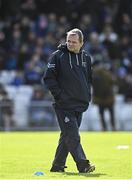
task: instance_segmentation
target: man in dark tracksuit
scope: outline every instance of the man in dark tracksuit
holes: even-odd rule
[[[86,159],[86,156],[80,143],[79,127],[81,123],[82,117],[82,113],[88,108],[89,102],[91,99],[91,94],[90,89],[92,76],[91,69],[91,58],[87,55],[85,51],[81,50],[83,43],[83,36],[82,32],[78,29],[73,29],[67,33],[66,45],[59,45],[58,50],[53,53],[48,64],[48,67],[44,77],[44,82],[51,92],[55,100],[54,106],[57,116],[59,124],[61,131],[59,142],[56,152],[54,160],[52,165],[51,172],[64,172],[65,165],[68,154],[70,152],[73,158],[76,163],[77,168],[79,172],[87,173],[91,172],[95,170],[95,166],[90,164],[89,160]]]

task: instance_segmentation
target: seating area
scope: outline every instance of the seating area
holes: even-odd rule
[[[21,86],[17,87],[10,85],[6,85],[5,88],[8,93],[10,98],[13,99],[14,103],[14,117],[16,128],[23,129],[28,127],[29,123],[29,107],[31,104],[31,99],[33,94],[33,90],[34,90],[32,86],[26,85]],[[124,102],[124,98],[123,95],[121,95],[117,94],[115,98],[115,103],[114,107],[115,111],[115,115],[117,130],[132,130],[131,121],[131,116],[130,116],[132,108],[132,102]],[[87,111],[84,113],[83,118],[82,124],[81,126],[81,130],[99,131],[101,130],[101,126],[99,118],[98,110],[96,105],[92,104],[91,103]],[[111,130],[110,124],[109,121],[109,115],[107,111],[105,113],[108,126],[109,130]],[[47,101],[43,101],[43,104],[40,104],[44,107],[47,106],[51,107],[51,103],[47,103]],[[39,104],[34,105],[37,106],[39,106]],[[54,123],[55,126],[58,124]],[[56,119],[53,120],[56,121]],[[123,108],[123,112],[122,110]]]
[[[6,86],[5,87],[5,88],[8,93],[10,98],[13,99],[14,103],[14,118],[16,126],[27,126],[28,120],[27,121],[28,117],[28,106],[30,105],[30,101],[33,94],[33,87],[31,86],[27,86],[25,85],[17,87],[8,85]]]

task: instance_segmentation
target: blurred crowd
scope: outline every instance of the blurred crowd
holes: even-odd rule
[[[14,0],[13,3],[9,0],[0,0],[0,8],[2,9],[0,19],[0,83],[2,88],[5,85],[15,85],[13,86],[29,85],[33,86],[37,85],[41,85],[41,79],[45,71],[48,59],[52,52],[56,50],[58,45],[65,42],[66,32],[71,29],[76,27],[81,29],[84,34],[84,49],[92,55],[93,68],[100,66],[101,63],[104,68],[111,72],[116,86],[116,92],[124,95],[126,101],[132,101],[132,25],[132,2],[128,0],[124,1],[122,0],[118,1],[114,0],[111,1],[107,0],[94,0],[90,1],[82,0],[57,0],[53,1],[49,0]]]
[[[74,5],[74,0],[64,1],[65,6],[64,13],[69,6],[70,16],[66,14],[60,13],[60,8],[56,9],[52,7],[55,12],[45,13],[40,6],[42,4],[44,8],[47,1],[41,1],[29,0],[24,0],[19,5],[19,12],[13,13],[6,12],[0,19],[0,63],[1,77],[3,70],[7,72],[10,77],[9,72],[15,71],[14,74],[7,83],[16,86],[25,84],[32,85],[41,83],[40,80],[45,70],[49,56],[57,47],[60,43],[64,43],[66,34],[67,31],[74,27],[80,28],[84,32],[85,40],[84,49],[93,56],[93,65],[96,65],[101,62],[105,64],[119,80],[118,82],[119,92],[120,93],[126,94],[126,96],[132,96],[130,92],[132,91],[132,35],[131,37],[132,29],[132,21],[131,12],[129,7],[123,9],[121,2],[113,1],[101,0],[91,4],[83,0],[77,1]],[[97,10],[95,13],[94,9],[98,4]],[[84,11],[81,11],[81,6]]]
[[[91,4],[83,0],[78,1],[74,4],[74,0],[66,0],[63,4],[64,12],[67,13],[65,9],[69,8],[70,16],[66,14],[60,13],[60,8],[56,9],[52,7],[55,12],[45,13],[40,5],[46,5],[46,1],[41,1],[38,3],[34,0],[24,0],[19,5],[19,12],[14,13],[6,12],[0,19],[0,66],[1,74],[6,71],[9,77],[10,72],[14,71],[15,72],[10,80],[3,82],[5,83],[17,86],[25,84],[32,85],[41,83],[40,80],[45,70],[49,56],[57,47],[60,43],[64,43],[66,34],[67,31],[74,27],[80,28],[84,32],[85,40],[84,49],[93,56],[93,65],[97,65],[101,63],[105,64],[119,80],[118,82],[119,92],[120,93],[126,94],[126,96],[131,96],[132,86],[132,35],[131,37],[132,29],[132,20],[130,8],[123,8],[121,2],[101,0]],[[95,6],[97,11],[94,11]]]

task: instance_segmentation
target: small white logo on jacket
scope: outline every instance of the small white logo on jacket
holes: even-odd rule
[[[49,68],[55,68],[55,64],[52,64],[48,63],[47,66]]]
[[[66,116],[64,120],[66,124],[68,122],[71,120],[67,117]]]

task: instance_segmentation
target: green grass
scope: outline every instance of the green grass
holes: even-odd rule
[[[75,164],[71,156],[69,154],[67,161],[67,168],[65,173],[53,173],[49,172],[54,155],[58,140],[59,136],[59,132],[12,132],[2,133],[1,131],[0,136],[0,180],[10,179],[24,179],[28,180],[33,179],[45,179],[49,180],[54,179],[56,180],[61,179],[89,179],[87,180],[96,179],[132,179],[132,133],[130,132],[81,132],[81,141],[88,158],[93,163],[96,165],[96,171],[90,174],[85,174],[77,172]],[[44,172],[44,176],[36,176],[32,175],[37,171],[41,171]],[[117,149],[117,145],[127,145],[130,147],[127,149]]]

